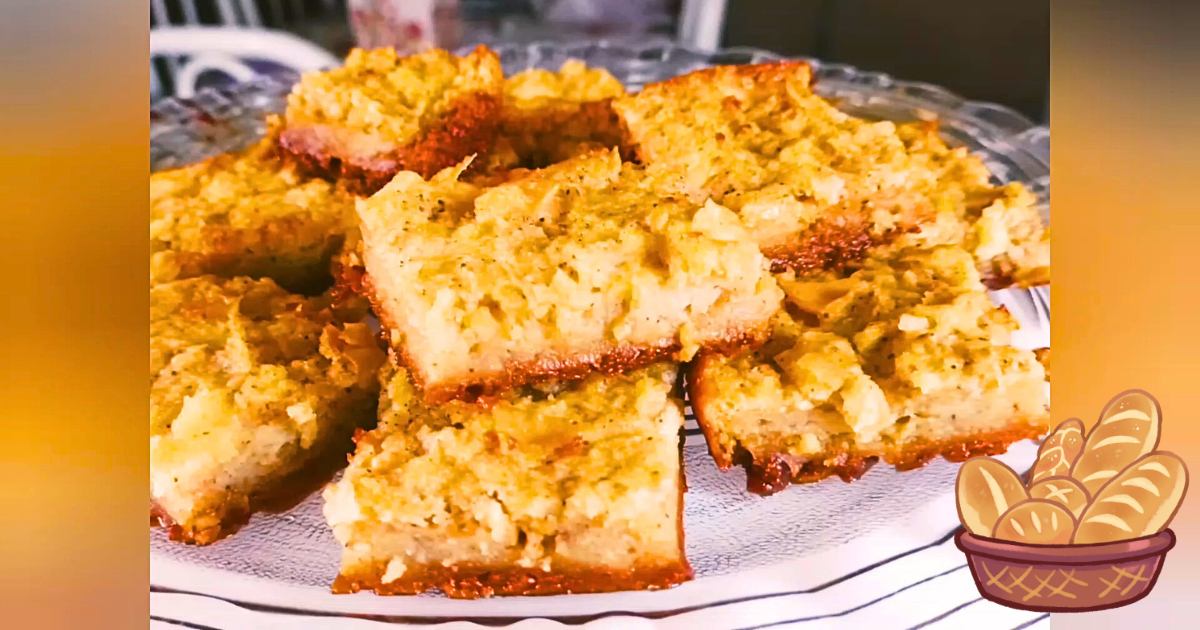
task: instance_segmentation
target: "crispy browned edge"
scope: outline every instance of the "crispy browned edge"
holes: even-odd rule
[[[342,572],[334,580],[330,590],[336,594],[348,594],[368,589],[379,595],[412,595],[437,590],[452,598],[471,599],[500,595],[521,596],[609,592],[627,590],[657,590],[671,587],[692,579],[695,574],[686,557],[683,519],[684,509],[684,494],[687,488],[682,455],[684,440],[681,430],[679,445],[679,486],[676,523],[678,560],[670,564],[637,566],[631,569],[614,570],[603,567],[572,566],[564,569],[545,571],[539,569],[504,566],[459,565],[447,567],[437,564],[420,567],[400,580],[384,584],[382,580],[387,565],[376,564],[367,571],[355,574]],[[368,432],[356,432],[356,441],[373,439]]]
[[[773,454],[765,461],[738,445],[730,453],[719,449],[718,429],[708,416],[708,405],[713,393],[712,385],[703,377],[708,363],[715,356],[707,353],[698,356],[688,369],[687,376],[689,397],[695,417],[704,435],[711,455],[719,468],[725,471],[736,464],[746,469],[748,491],[765,496],[779,492],[792,483],[813,483],[835,475],[848,483],[860,478],[880,459],[879,455],[856,452],[851,444],[842,444],[826,452],[827,460],[800,462],[781,453]],[[1005,452],[1010,444],[1023,439],[1038,439],[1047,429],[1047,422],[1032,423],[1026,418],[1018,418],[1002,430],[965,435],[939,441],[922,441],[887,450],[883,455],[883,460],[902,472],[919,468],[938,456],[952,462],[960,462],[977,455],[992,455]]]
[[[678,563],[662,566],[649,566],[617,570],[600,567],[577,567],[556,571],[545,571],[515,567],[460,566],[444,567],[438,565],[420,568],[418,574],[386,584],[382,582],[383,567],[355,575],[339,574],[333,581],[332,591],[338,595],[370,590],[379,595],[419,594],[437,589],[452,598],[471,599],[500,595],[521,596],[608,592],[628,590],[655,590],[668,588],[689,580],[694,576],[692,570],[682,555]]]
[[[791,269],[802,274],[826,270],[831,271],[843,270],[865,259],[872,248],[887,244],[903,233],[919,230],[919,225],[901,226],[876,236],[871,233],[871,222],[865,207],[857,211],[850,211],[834,216],[819,219],[802,232],[789,245],[764,247],[762,252],[771,262],[773,274]]]
[[[490,148],[497,132],[501,101],[497,95],[484,92],[474,92],[457,100],[446,114],[415,140],[387,154],[370,156],[351,155],[345,147],[328,145],[322,141],[314,126],[288,126],[279,133],[279,146],[308,174],[342,181],[351,191],[369,196],[388,183],[395,174],[403,170],[414,171],[427,178],[441,170],[456,165],[470,154],[482,154]]]

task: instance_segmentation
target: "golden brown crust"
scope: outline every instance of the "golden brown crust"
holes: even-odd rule
[[[746,469],[748,490],[765,496],[782,490],[792,483],[813,483],[835,475],[848,482],[861,478],[880,458],[855,452],[851,447],[823,460],[800,460],[780,454],[773,454],[767,461],[755,460],[751,454],[741,448],[735,458]],[[905,445],[883,454],[883,460],[900,471],[914,470],[923,466],[939,455],[950,462],[961,462],[975,456],[1002,454],[1012,443],[1025,439],[1037,439],[1043,431],[1042,427],[1020,422],[1001,430],[957,437],[940,441],[929,441]]]
[[[913,470],[922,467],[937,456],[952,462],[961,462],[975,456],[1002,454],[1013,443],[1025,439],[1037,439],[1045,428],[1022,421],[998,431],[980,433],[943,440],[908,444],[896,450],[888,451],[883,457],[884,461],[901,471]],[[848,482],[862,477],[879,458],[872,455],[866,456],[851,451],[839,453],[826,461],[807,461],[800,464],[777,455],[765,463],[751,462],[747,469],[749,491],[766,496],[783,489],[790,483],[812,483],[835,475]]]
[[[720,469],[727,470],[736,464],[744,468],[747,474],[747,490],[764,496],[776,493],[793,483],[813,483],[835,475],[847,482],[860,478],[881,458],[878,454],[860,452],[848,441],[835,445],[817,458],[803,459],[780,452],[765,456],[749,452],[739,444],[721,445],[715,421],[706,415],[714,388],[704,377],[706,362],[714,358],[702,353],[688,370],[688,390],[693,412],[706,439],[710,453]],[[1019,419],[1000,430],[959,436],[937,441],[909,441],[901,445],[891,445],[883,452],[882,459],[900,471],[918,469],[939,455],[950,462],[960,462],[978,455],[993,455],[1005,452],[1010,444],[1025,439],[1038,439],[1045,431],[1045,426]]]
[[[219,517],[215,526],[202,528],[187,527],[176,522],[154,501],[150,501],[150,523],[152,527],[160,527],[167,530],[168,540],[201,546],[210,544],[235,533],[249,521],[251,511],[244,494],[237,497],[228,497],[224,503],[225,510],[222,514],[206,513],[197,515],[203,517],[212,516]]]
[[[596,567],[582,567],[551,571],[510,567],[445,567],[438,565],[415,569],[400,579],[385,584],[381,581],[386,567],[378,566],[369,572],[353,575],[340,575],[334,580],[332,591],[341,595],[369,589],[380,595],[418,594],[437,589],[452,598],[471,599],[501,595],[519,596],[609,592],[628,590],[655,590],[667,588],[691,579],[694,573],[681,554],[679,562],[670,565],[641,567],[625,570],[613,570]]]
[[[804,274],[827,270],[841,270],[864,259],[871,249],[887,243],[903,232],[917,231],[918,226],[905,226],[877,235],[872,235],[872,222],[864,211],[856,213],[844,213],[834,218],[823,218],[816,221],[786,246],[763,247],[763,254],[771,261],[772,272],[777,273],[789,270]]]
[[[306,173],[342,181],[351,191],[369,196],[388,183],[395,174],[403,170],[414,171],[426,178],[445,168],[456,165],[467,156],[486,152],[496,137],[500,99],[492,94],[477,92],[458,100],[450,110],[419,138],[386,154],[374,155],[354,155],[344,146],[331,139],[337,137],[337,130],[314,125],[304,126],[291,125],[280,132],[279,145]]]
[[[369,589],[378,595],[412,595],[437,590],[452,598],[469,599],[497,596],[526,596],[610,592],[630,590],[656,590],[669,588],[692,579],[694,574],[684,552],[683,516],[684,471],[680,465],[680,491],[678,495],[678,561],[669,565],[643,566],[628,570],[613,570],[600,567],[576,567],[560,570],[544,571],[534,568],[505,567],[457,566],[446,567],[437,565],[415,568],[400,579],[384,584],[382,578],[386,571],[386,562],[360,573],[338,574],[330,588],[334,594],[350,594]],[[363,432],[362,436],[368,439],[373,434]]]
[[[340,252],[331,258],[330,265],[330,273],[333,281],[333,285],[330,290],[335,300],[343,300],[353,296],[370,299],[363,287],[366,271],[361,260],[361,252],[350,248],[355,246],[345,244]],[[375,310],[375,304],[371,302],[371,308]]]
[[[695,359],[685,368],[686,378],[685,384],[691,409],[705,438],[710,454],[720,470],[728,470],[734,464],[732,451],[720,447],[720,443],[715,422],[708,419],[706,413],[709,401],[714,393],[712,384],[702,376],[708,371],[710,362],[716,359],[714,355],[707,353],[699,353]]]

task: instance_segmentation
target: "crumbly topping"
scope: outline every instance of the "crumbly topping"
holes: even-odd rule
[[[381,293],[390,322],[406,335],[407,353],[424,378],[453,361],[473,361],[484,352],[521,356],[534,350],[581,351],[580,345],[659,343],[676,337],[690,316],[710,312],[727,299],[761,299],[766,312],[780,299],[767,264],[733,212],[713,202],[698,204],[681,197],[667,195],[635,165],[623,164],[615,151],[599,151],[487,188],[460,181],[461,169],[449,169],[426,181],[412,173],[401,173],[377,195],[359,204],[366,264],[376,292]]]
[[[1018,181],[998,186],[991,182],[991,173],[983,162],[964,147],[951,148],[938,135],[936,125],[928,123],[908,123],[897,128],[914,162],[935,174],[932,186],[922,191],[932,202],[936,215],[917,232],[900,237],[891,246],[894,251],[915,247],[930,247],[940,245],[960,245],[972,253],[985,282],[991,286],[1032,286],[1049,283],[1050,247],[1050,232],[1044,223],[1035,196]]]
[[[475,94],[499,95],[503,77],[498,57],[489,49],[481,47],[461,58],[441,49],[405,56],[390,48],[352,50],[342,66],[329,70],[305,74],[289,96],[286,118],[289,125],[306,124],[329,125],[376,138],[400,146],[411,142],[462,99]]]
[[[631,131],[641,157],[654,169],[669,175],[684,190],[713,197],[739,212],[762,244],[773,244],[816,220],[828,207],[861,205],[868,202],[885,209],[900,205],[905,213],[925,212],[923,200],[909,197],[910,190],[932,175],[913,165],[892,121],[868,121],[845,114],[810,90],[810,69],[803,63],[793,62],[744,67],[716,67],[646,87],[640,94],[617,100],[613,105]]]
[[[845,114],[810,89],[811,71],[802,61],[714,68],[648,86],[639,94],[616,100],[613,106],[629,129],[641,158],[682,190],[713,197],[738,212],[763,249],[787,248],[805,228],[822,218],[854,211],[870,218],[870,235],[883,243],[914,227],[919,229],[898,239],[891,252],[918,246],[964,244],[975,254],[979,268],[993,284],[1037,282],[1048,274],[1048,235],[1028,193],[1018,183],[996,188],[982,162],[962,148],[951,149],[938,137],[935,124],[919,123],[897,125],[889,121],[872,121]]]
[[[330,434],[348,435],[348,428],[364,421],[362,403],[373,399],[375,373],[384,357],[367,325],[353,320],[341,324],[325,298],[306,298],[287,293],[270,280],[220,279],[206,276],[155,285],[151,290],[150,371],[151,494],[175,520],[185,524],[191,514],[204,509],[220,512],[222,497],[249,494],[256,486],[289,471],[306,458],[305,452],[327,443]],[[359,320],[365,313],[344,313]]]
[[[376,561],[387,558],[387,575],[396,579],[405,565],[457,562],[478,566],[498,558],[523,566],[548,569],[550,560],[584,553],[584,548],[572,549],[603,533],[628,540],[633,548],[602,550],[602,555],[622,556],[660,553],[670,557],[677,553],[676,511],[679,488],[678,432],[682,424],[682,405],[674,393],[676,367],[662,364],[618,376],[595,375],[574,385],[547,385],[515,392],[484,405],[456,402],[426,407],[403,370],[385,373],[379,428],[360,439],[357,452],[342,479],[326,491],[326,517],[341,542],[353,551],[355,545],[389,542],[386,548],[364,553]],[[400,542],[382,532],[408,532]],[[439,541],[422,546],[420,540]]]
[[[529,69],[507,78],[504,84],[504,93],[507,105],[523,109],[535,109],[562,102],[581,103],[618,97],[625,94],[624,87],[613,75],[603,68],[591,68],[579,59],[570,59],[563,63],[557,72],[543,69]]]
[[[873,261],[847,278],[796,278],[789,273],[779,276],[788,307],[776,317],[772,337],[762,348],[731,358],[714,360],[704,378],[716,388],[712,403],[728,418],[754,408],[804,412],[812,428],[779,426],[764,434],[743,427],[733,429],[738,441],[751,445],[777,443],[781,436],[801,454],[819,451],[825,443],[804,438],[806,432],[825,438],[849,433],[862,445],[881,439],[901,440],[914,419],[933,418],[952,430],[961,423],[997,421],[1016,416],[1041,416],[1045,411],[1044,372],[1032,353],[1007,345],[1016,324],[1006,311],[991,306],[970,254],[959,248],[945,247],[903,253],[891,261]]]
[[[152,257],[151,274],[153,281],[165,281],[209,273],[224,275],[263,275],[288,274],[290,266],[303,269],[322,266],[335,242],[357,221],[353,211],[354,197],[327,181],[304,178],[275,154],[273,133],[242,153],[222,155],[191,166],[151,174],[149,187],[151,215],[150,233]]]

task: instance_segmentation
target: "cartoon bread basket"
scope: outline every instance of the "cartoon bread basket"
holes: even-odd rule
[[[1166,552],[1174,546],[1175,536],[1167,527],[1186,493],[1188,478],[1185,462],[1172,453],[1157,450],[1162,419],[1158,400],[1143,390],[1128,390],[1117,395],[1105,406],[1098,421],[1088,433],[1079,419],[1064,420],[1041,444],[1036,462],[1024,480],[1002,462],[984,457],[970,459],[959,470],[956,487],[958,511],[964,530],[957,535],[956,544],[966,555],[980,593],[989,600],[1020,609],[1057,612],[1097,610],[1125,605],[1148,595],[1158,577]]]

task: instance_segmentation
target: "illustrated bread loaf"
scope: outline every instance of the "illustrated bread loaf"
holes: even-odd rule
[[[1079,519],[1079,525],[1072,542],[1079,544],[1099,543],[1131,539],[1154,534],[1164,529],[1177,511],[1187,486],[1187,472],[1184,462],[1177,456],[1168,452],[1155,452],[1136,461],[1103,487]]]
[[[1090,497],[1085,488],[1074,478],[1065,475],[1048,477],[1033,483],[1029,488],[1029,494],[1031,498],[1048,500],[1061,504],[1071,512],[1074,517],[1078,518],[1087,507]]]
[[[1069,544],[1075,528],[1075,520],[1071,513],[1059,503],[1049,500],[1029,498],[1016,503],[998,519],[992,537],[1003,540],[1031,544]]]
[[[1071,470],[1071,476],[1077,479],[1094,497],[1099,489],[1132,463],[1155,449],[1159,439],[1161,420],[1160,406],[1153,396],[1142,390],[1129,390],[1116,395],[1105,407],[1097,423],[1088,434],[1083,449]]]
[[[1000,516],[1015,504],[1029,497],[1019,477],[1011,468],[993,458],[976,458],[968,461],[960,468],[956,483],[957,502],[960,520],[968,531],[976,535],[990,537]]]
[[[1059,424],[1040,446],[1036,462],[1030,473],[1029,480],[1031,485],[1047,477],[1068,475],[1074,462],[1081,451],[1084,443],[1084,424],[1079,418],[1071,418]]]

